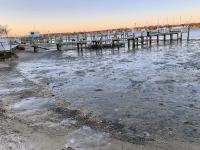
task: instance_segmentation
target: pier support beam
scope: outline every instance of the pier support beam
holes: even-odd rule
[[[32,48],[33,46],[34,53],[37,53],[38,51],[38,44],[37,46],[36,42],[33,42]]]
[[[149,42],[151,48],[152,45],[152,36],[149,36]]]
[[[190,39],[190,25],[188,28],[187,39],[188,42]]]
[[[38,51],[38,46],[37,45],[33,45],[34,53],[37,53]]]
[[[180,42],[182,42],[183,38],[183,33],[181,32],[180,38]]]
[[[166,34],[164,34],[164,45],[166,42]]]
[[[141,36],[141,45],[144,46],[144,38],[145,37]]]
[[[170,37],[170,42],[174,41],[173,40],[173,34],[171,32]]]
[[[136,43],[138,49],[139,44],[139,40],[140,39],[136,38]]]
[[[135,49],[135,37],[132,42],[133,42],[132,45],[133,49]]]
[[[77,44],[77,49],[82,51],[83,49],[83,43],[79,42]]]
[[[128,39],[128,50],[130,50],[130,39]]]
[[[159,35],[157,35],[157,45],[159,45]]]
[[[177,43],[179,39],[179,33],[177,33]]]
[[[61,43],[57,43],[56,46],[58,51],[61,51],[62,46]]]

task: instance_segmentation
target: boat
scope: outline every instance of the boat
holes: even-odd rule
[[[41,36],[40,32],[37,32],[34,31],[30,32],[28,36],[32,38],[37,38]]]
[[[4,60],[12,58],[17,58],[17,55],[16,54],[12,52],[12,48],[13,49],[17,47],[19,43],[18,44],[18,40],[15,39],[14,41],[8,38],[7,32],[8,34],[7,27],[4,27],[0,25],[0,60]]]
[[[8,27],[0,26],[0,49],[1,53],[3,51],[10,51],[14,48],[17,47],[18,43],[15,39],[14,41],[10,39],[9,40],[7,33],[8,33],[7,28]]]

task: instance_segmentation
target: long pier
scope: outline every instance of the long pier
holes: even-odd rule
[[[108,48],[112,48],[126,46],[127,44],[128,49],[132,49],[145,46],[147,46],[151,47],[153,42],[159,45],[161,41],[162,41],[165,45],[167,41],[173,42],[174,40],[182,42],[183,38],[183,34],[186,34],[187,40],[191,39],[190,38],[190,27],[186,27],[182,26],[184,27],[168,27],[158,28],[154,30],[143,29],[140,31],[134,31],[134,29],[125,29],[109,31],[88,32],[74,33],[48,34],[42,35],[38,37],[25,37],[21,39],[22,43],[27,44],[32,47],[36,53],[38,48],[47,49],[44,45],[55,45],[57,50],[64,50],[73,49],[82,50],[85,48],[89,49]]]

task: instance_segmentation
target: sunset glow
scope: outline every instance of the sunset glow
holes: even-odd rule
[[[59,0],[55,1],[51,0],[41,0],[43,1],[35,0],[0,0],[1,3],[0,8],[0,24],[4,25],[8,25],[10,30],[10,35],[25,35],[32,30],[37,31],[44,33],[53,32],[69,32],[86,31],[106,29],[124,27],[130,27],[135,25],[142,26],[147,25],[168,24],[175,24],[196,22],[200,22],[199,8],[200,4],[200,0],[170,0],[166,1],[162,0],[156,0],[152,1],[148,0],[103,0],[99,1],[93,0]]]

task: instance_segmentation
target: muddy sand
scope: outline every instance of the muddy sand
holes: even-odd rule
[[[199,103],[200,93],[199,83],[200,73],[200,63],[199,59],[200,41],[192,41],[189,43],[175,44],[171,45],[140,49],[135,51],[128,51],[125,49],[115,50],[87,51],[81,53],[70,51],[56,52],[58,51],[40,52],[36,54],[29,52],[22,52],[18,53],[19,59],[14,61],[5,62],[0,64],[0,149],[27,150],[27,149],[52,150],[72,149],[77,150],[170,150],[200,150],[200,117],[199,113],[200,107]]]

